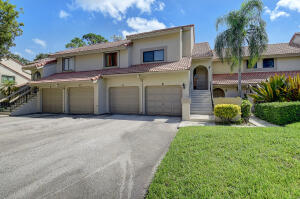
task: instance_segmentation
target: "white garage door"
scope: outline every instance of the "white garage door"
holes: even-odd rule
[[[111,87],[109,91],[110,111],[111,113],[120,114],[138,114],[139,112],[139,88],[137,87]]]
[[[94,91],[93,87],[77,87],[75,88],[70,88],[69,93],[70,114],[94,114]]]
[[[149,115],[164,115],[177,116],[181,116],[182,112],[182,103],[181,105],[182,90],[181,86],[149,86],[151,87],[146,87],[146,113]]]
[[[63,111],[63,100],[62,93],[63,95],[62,89],[54,88],[45,88],[43,89],[42,90],[42,111],[46,113],[62,113]]]

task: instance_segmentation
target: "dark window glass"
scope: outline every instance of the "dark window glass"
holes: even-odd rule
[[[264,59],[263,62],[263,68],[274,68],[274,59],[272,58],[270,59]]]
[[[164,61],[164,50],[162,49],[163,50],[159,50],[149,51],[143,52],[143,62],[149,62]]]
[[[146,51],[148,52],[144,52],[143,55],[143,62],[153,62],[154,60],[154,51]]]
[[[249,60],[246,61],[247,67],[249,69],[251,69],[250,65]],[[253,68],[257,68],[257,63],[252,67]]]
[[[113,52],[115,53],[106,53],[105,56],[105,66],[107,67],[111,67],[118,66],[117,59],[117,52]]]

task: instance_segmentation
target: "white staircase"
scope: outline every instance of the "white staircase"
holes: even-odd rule
[[[210,91],[202,90],[193,90],[191,94],[191,104],[190,111],[191,115],[212,115],[213,113],[212,106],[211,95]]]

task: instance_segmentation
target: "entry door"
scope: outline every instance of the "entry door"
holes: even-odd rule
[[[194,78],[193,76],[194,80],[193,82],[194,84],[194,90],[208,90],[208,72],[206,68],[201,66],[197,67],[194,71]]]
[[[146,87],[146,111],[148,115],[162,115],[177,116],[181,116],[182,112],[182,105],[181,101],[182,95],[182,90],[181,86],[148,86],[150,87]]]

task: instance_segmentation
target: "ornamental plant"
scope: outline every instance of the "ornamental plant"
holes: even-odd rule
[[[255,86],[251,86],[251,88],[254,93],[255,94],[249,94],[249,96],[253,98],[255,103],[279,102],[300,101],[300,78],[299,74],[294,77],[290,77],[292,76],[287,77],[284,75],[279,75],[275,74],[275,76],[273,76],[268,79],[264,82],[262,82],[259,84]]]
[[[234,118],[240,114],[241,114],[241,107],[237,105],[231,104],[220,104],[215,106],[214,111],[215,116],[219,117],[223,122],[228,123],[232,122]]]

